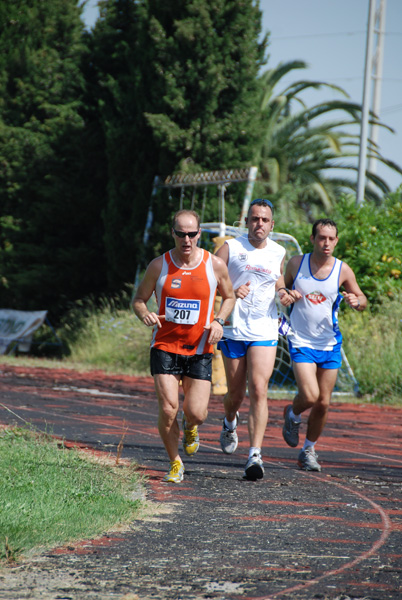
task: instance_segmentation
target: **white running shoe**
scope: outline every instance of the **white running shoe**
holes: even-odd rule
[[[255,481],[258,479],[262,479],[264,475],[264,471],[263,462],[259,454],[253,454],[248,460],[243,477],[244,478],[251,481]]]
[[[321,467],[317,460],[318,456],[315,452],[314,448],[312,446],[300,451],[298,458],[298,465],[302,470],[311,471],[321,471]]]
[[[222,450],[226,454],[230,454],[234,453],[237,448],[238,444],[238,437],[236,431],[239,418],[239,413],[236,413],[236,426],[234,430],[230,430],[226,427],[224,418],[223,421],[222,428],[220,436],[220,442]]]

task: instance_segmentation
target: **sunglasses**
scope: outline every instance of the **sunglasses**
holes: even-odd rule
[[[195,231],[187,232],[179,231],[174,229],[174,234],[179,238],[184,239],[187,235],[190,239],[195,237],[198,235],[199,231]]]

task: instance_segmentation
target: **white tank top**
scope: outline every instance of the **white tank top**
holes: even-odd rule
[[[290,319],[291,329],[287,336],[293,347],[306,347],[318,350],[331,350],[334,346],[342,341],[342,337],[338,324],[338,316],[339,306],[343,297],[339,292],[339,281],[342,262],[336,258],[330,275],[325,279],[317,279],[311,274],[310,261],[311,254],[305,254],[302,259],[298,272],[292,287],[302,294],[302,298],[291,305]]]
[[[230,325],[224,327],[224,337],[231,339],[250,341],[267,340],[278,340],[278,316],[275,301],[275,284],[280,275],[280,267],[286,250],[275,242],[268,238],[266,247],[257,249],[250,244],[246,235],[226,241],[229,247],[229,256],[228,267],[230,278],[235,289],[250,281],[250,293],[243,299],[237,299],[235,306],[229,319]]]

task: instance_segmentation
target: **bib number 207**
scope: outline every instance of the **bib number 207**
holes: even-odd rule
[[[184,320],[188,320],[190,316],[190,310],[178,309],[174,309],[174,320],[179,320],[177,319]]]

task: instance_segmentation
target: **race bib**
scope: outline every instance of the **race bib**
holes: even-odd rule
[[[180,324],[193,325],[197,323],[199,319],[201,300],[185,300],[167,297],[165,304],[165,315],[166,321],[168,321]]]

